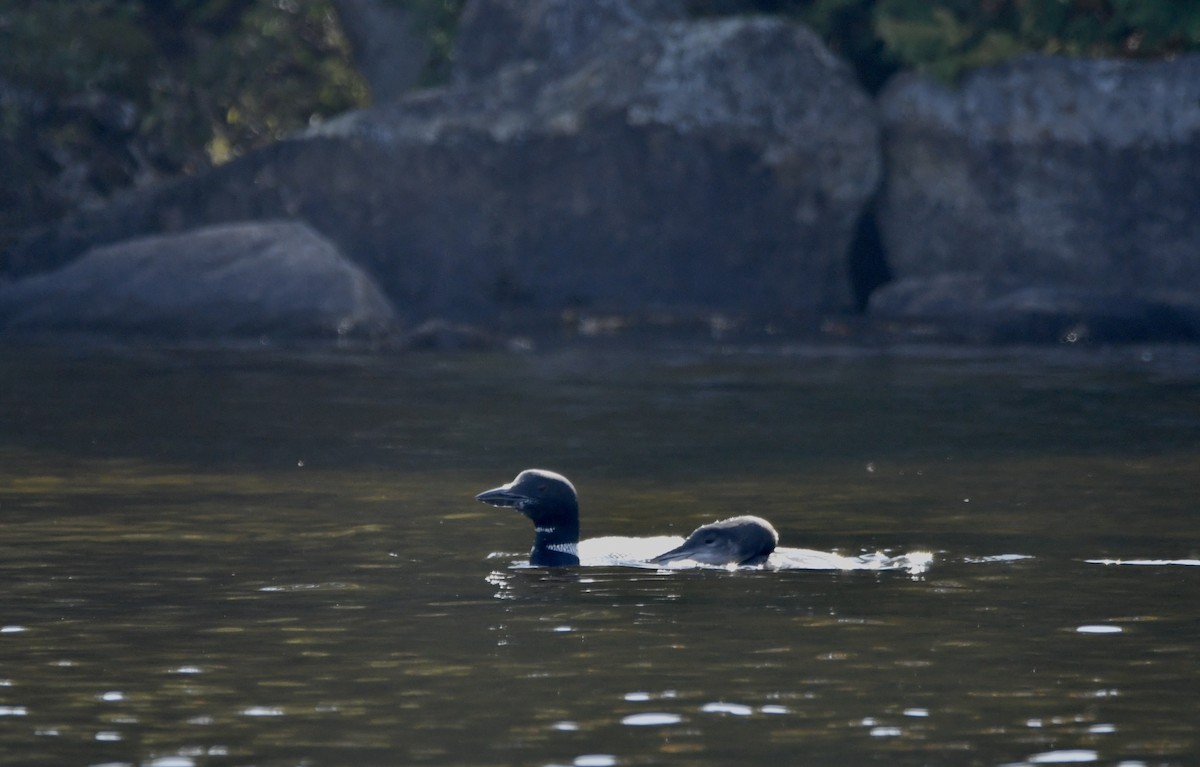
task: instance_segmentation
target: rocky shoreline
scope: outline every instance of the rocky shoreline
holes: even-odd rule
[[[954,89],[919,75],[899,75],[873,102],[843,63],[806,28],[774,18],[686,19],[680,4],[664,0],[609,0],[592,4],[474,0],[464,14],[455,82],[361,110],[208,172],[131,193],[24,238],[0,257],[0,328],[9,336],[90,333],[184,339],[389,337],[416,348],[464,348],[547,318],[586,318],[603,331],[647,322],[762,327],[788,325],[848,336],[988,343],[1200,341],[1200,55],[1147,62],[1028,57],[971,73]],[[507,29],[507,46],[497,47],[495,29]]]

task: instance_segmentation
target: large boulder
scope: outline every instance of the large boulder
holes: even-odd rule
[[[879,179],[878,133],[872,106],[850,72],[808,29],[776,19],[738,18],[725,20],[644,24],[612,34],[573,65],[562,69],[529,62],[507,65],[490,79],[422,93],[334,120],[309,134],[254,153],[204,175],[127,197],[100,211],[86,212],[10,251],[4,268],[12,275],[67,261],[95,243],[249,217],[287,217],[305,220],[375,277],[408,321],[439,317],[454,321],[492,320],[504,314],[557,312],[571,306],[623,311],[652,308],[773,313],[817,311],[851,304],[845,257],[860,211]]]
[[[1037,289],[1039,307],[1057,301],[1058,310],[1081,317],[1128,316],[1131,305],[1179,307],[1188,313],[1200,290],[1200,54],[1167,61],[1143,62],[1032,56],[971,73],[955,89],[916,75],[897,76],[880,97],[887,175],[877,214],[891,269],[905,283],[873,301],[878,309],[923,305],[912,300],[923,283],[931,293],[927,305],[946,289],[945,275],[970,275],[993,299],[1014,286]],[[1015,298],[1006,303],[1015,311],[1024,304]]]
[[[96,248],[64,268],[0,286],[0,328],[26,332],[59,331],[221,340],[229,337],[328,338],[387,331],[393,323],[393,309],[371,279],[338,252],[337,248],[301,223],[275,220],[214,226],[171,235],[145,237]]]
[[[1107,289],[1078,288],[1062,285],[1027,283],[1015,278],[984,277],[978,274],[941,273],[937,275],[899,279],[873,294],[870,303],[871,313],[897,334],[929,340],[960,341],[979,343],[1120,343],[1154,341],[1200,341],[1200,297],[1170,296],[1140,296],[1115,287]]]

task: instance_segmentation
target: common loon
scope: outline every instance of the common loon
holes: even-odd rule
[[[579,518],[578,497],[573,485],[563,475],[540,469],[524,470],[510,483],[477,495],[477,500],[499,507],[510,507],[521,511],[533,521],[535,532],[534,545],[530,553],[530,564],[537,567],[572,566],[580,564]],[[613,553],[598,558],[612,564],[665,563],[685,560],[714,565],[756,565],[764,563],[775,548],[779,536],[767,521],[753,516],[740,516],[700,527],[681,544],[654,557],[616,554],[623,545],[630,550],[656,544],[662,547],[674,545],[679,537],[660,537],[641,539],[609,537],[586,542],[606,545]]]
[[[779,539],[777,532],[769,522],[760,517],[747,515],[734,517],[699,527],[686,539],[682,545],[648,560],[655,564],[662,564],[683,560],[689,560],[705,564],[749,566],[764,564],[775,550]]]
[[[916,575],[926,571],[933,559],[929,552],[917,551],[892,556],[882,552],[870,552],[852,556],[809,549],[778,547],[779,536],[771,524],[758,516],[740,516],[701,526],[683,541],[677,535],[640,538],[604,537],[580,541],[578,496],[573,485],[562,474],[540,469],[528,469],[521,472],[512,482],[477,495],[476,499],[490,505],[517,509],[533,521],[536,537],[528,562],[535,567],[554,567],[586,565],[618,565],[636,567],[654,567],[691,562],[701,565],[727,567],[761,567],[773,570],[900,570]]]
[[[579,527],[578,497],[574,487],[565,477],[554,472],[537,469],[523,470],[511,483],[477,494],[476,500],[495,506],[514,508],[532,519],[535,531],[535,542],[530,554],[530,564],[539,567],[571,566],[580,564],[578,553]]]

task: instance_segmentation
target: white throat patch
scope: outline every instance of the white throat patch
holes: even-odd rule
[[[562,544],[552,544],[545,547],[546,549],[560,553],[578,556],[578,549],[576,543],[566,543]]]

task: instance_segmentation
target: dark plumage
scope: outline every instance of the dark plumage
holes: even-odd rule
[[[535,531],[535,540],[530,555],[530,564],[541,567],[568,566],[579,565],[579,507],[577,494],[572,484],[563,475],[540,469],[524,470],[510,483],[477,495],[477,500],[496,506],[514,508],[531,518]],[[681,545],[642,562],[661,564],[685,559],[711,565],[758,565],[766,561],[778,543],[778,535],[771,525],[760,517],[740,516],[700,527]],[[616,545],[641,539],[605,538],[598,541]],[[667,547],[678,539],[644,539]],[[616,557],[623,564],[637,564],[638,560]]]
[[[546,567],[578,565],[579,517],[578,498],[573,485],[562,475],[547,470],[529,469],[521,472],[511,483],[478,494],[475,499],[494,506],[515,508],[531,519],[535,530],[534,545],[530,553],[530,565]]]

